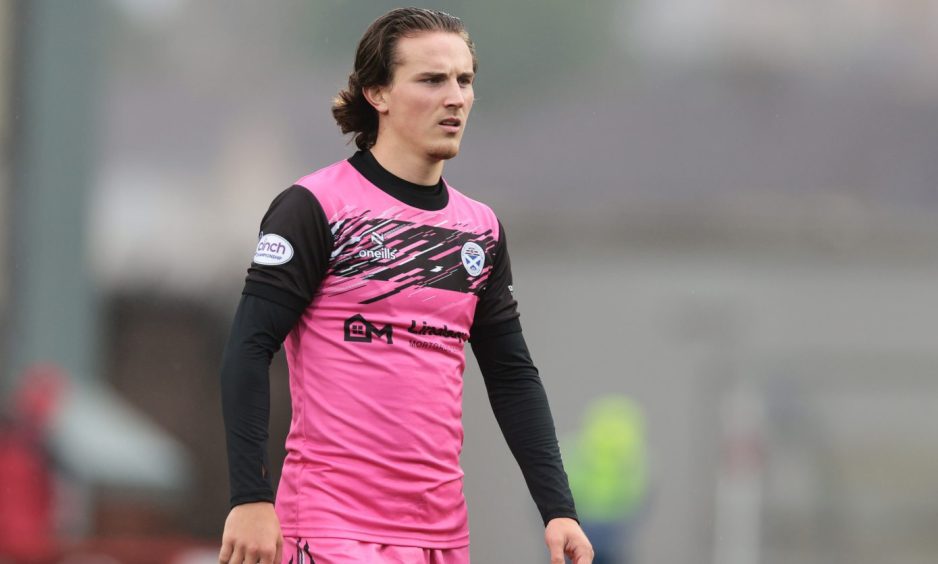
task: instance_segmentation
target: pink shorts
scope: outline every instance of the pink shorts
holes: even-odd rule
[[[469,546],[446,549],[431,549],[416,547],[378,544],[345,539],[325,538],[299,539],[295,537],[284,537],[282,564],[469,564]]]

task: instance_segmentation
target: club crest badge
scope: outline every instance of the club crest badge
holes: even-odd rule
[[[485,255],[481,246],[474,242],[467,242],[462,246],[461,253],[461,257],[462,263],[469,275],[474,277],[479,275],[483,269],[485,261]]]

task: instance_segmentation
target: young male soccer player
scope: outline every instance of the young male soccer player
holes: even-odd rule
[[[472,42],[458,19],[436,10],[397,9],[376,20],[361,39],[348,87],[336,100],[332,111],[343,133],[353,132],[359,151],[352,157],[304,177],[275,199],[261,223],[261,234],[224,355],[222,386],[233,507],[225,524],[220,562],[230,564],[387,562],[461,564],[469,561],[467,517],[459,458],[462,443],[461,404],[464,344],[469,341],[481,367],[493,410],[541,514],[552,563],[562,563],[564,552],[577,564],[592,562],[592,548],[577,522],[546,396],[521,334],[504,232],[493,211],[450,187],[441,177],[444,161],[457,155],[472,103],[476,61]],[[268,370],[271,357],[285,340],[293,410],[285,461],[275,506],[267,472]]]

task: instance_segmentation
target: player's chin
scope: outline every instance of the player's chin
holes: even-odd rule
[[[459,140],[452,140],[429,147],[428,151],[428,155],[435,159],[444,160],[452,159],[458,154],[460,145]]]

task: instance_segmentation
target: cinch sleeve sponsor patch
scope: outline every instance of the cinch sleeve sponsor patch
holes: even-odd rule
[[[292,245],[283,237],[279,235],[271,233],[266,234],[262,234],[259,240],[253,260],[254,264],[265,265],[281,265],[290,261],[293,257],[294,253]]]
[[[332,246],[332,236],[328,222],[318,201],[308,189],[300,186],[291,186],[275,198],[260,223],[256,251],[245,282],[253,287],[257,283],[269,286],[292,295],[304,304],[309,304],[318,288],[327,268]],[[255,294],[269,300],[269,294]],[[288,307],[295,307],[290,303],[281,303]]]

